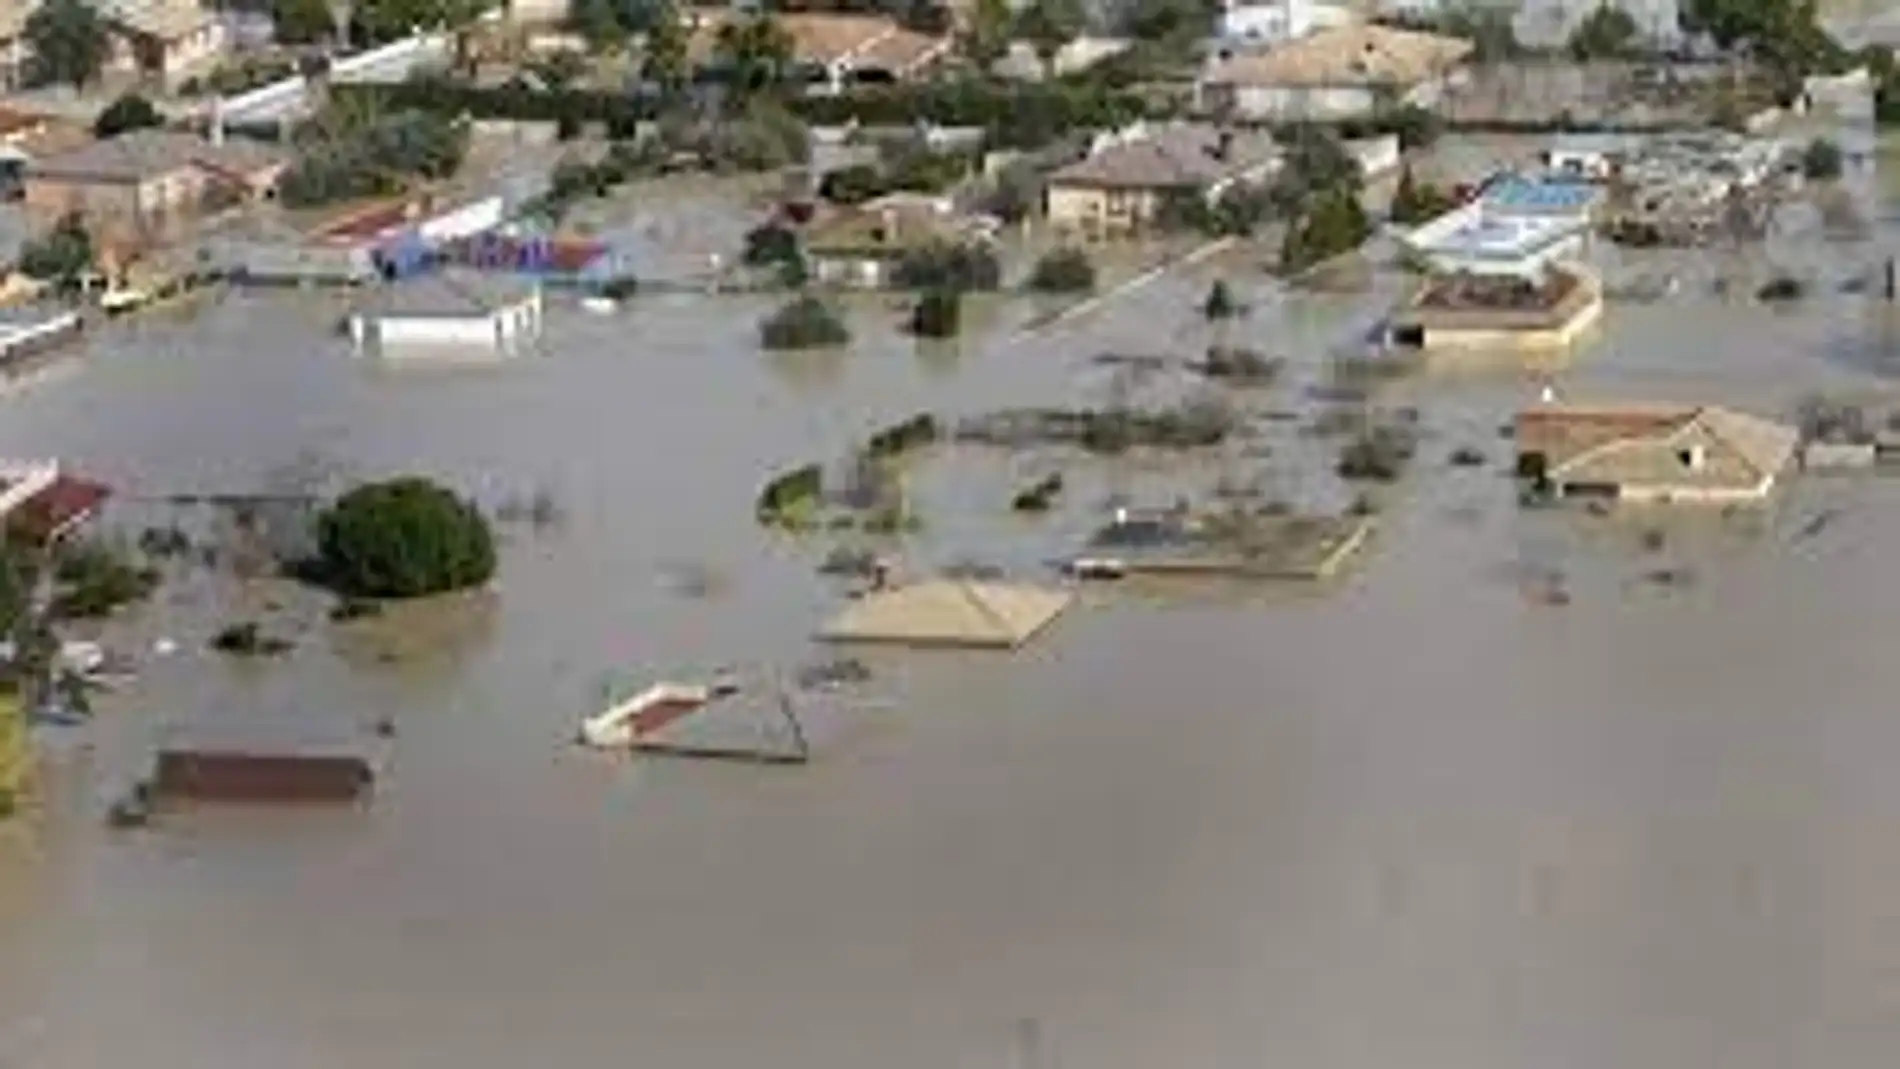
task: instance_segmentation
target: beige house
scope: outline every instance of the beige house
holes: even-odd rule
[[[1792,459],[1800,436],[1791,426],[1715,406],[1581,406],[1552,403],[1521,411],[1514,422],[1519,474],[1560,498],[1608,499],[1660,503],[1685,502],[1740,503],[1765,500]]]
[[[1196,86],[1197,107],[1206,112],[1255,122],[1320,121],[1367,116],[1386,106],[1409,104],[1431,107],[1439,101],[1446,86],[1455,83],[1474,46],[1461,38],[1367,24],[1330,27],[1263,51],[1215,58]]]
[[[166,234],[174,227],[218,206],[271,197],[285,167],[285,157],[269,146],[239,140],[217,146],[190,134],[148,129],[132,132],[65,153],[29,161],[24,174],[25,200],[29,215],[42,224],[76,213],[97,229],[135,239]]]
[[[135,75],[170,87],[195,74],[211,69],[222,59],[230,45],[226,24],[199,0],[96,0],[96,4],[114,32],[113,48],[107,64],[110,70]]]
[[[1172,197],[1213,199],[1237,183],[1266,182],[1282,162],[1281,152],[1269,136],[1259,133],[1229,131],[1203,124],[1179,123],[1153,127],[1138,125],[1098,140],[1085,159],[1054,172],[1048,179],[1045,208],[1054,228],[1088,237],[1115,237],[1135,232],[1154,222]]]

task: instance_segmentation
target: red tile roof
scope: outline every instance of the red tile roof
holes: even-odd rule
[[[72,476],[60,475],[47,488],[23,503],[6,519],[10,534],[41,542],[56,537],[95,514],[111,494],[110,488],[100,483]]]

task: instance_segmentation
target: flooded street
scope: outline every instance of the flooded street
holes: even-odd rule
[[[1517,510],[1499,425],[1541,385],[1520,374],[1454,374],[1395,385],[1431,431],[1362,568],[1328,596],[1170,596],[1099,590],[1020,655],[876,653],[877,710],[809,768],[780,770],[611,759],[569,745],[608,682],[727,662],[796,664],[839,597],[813,570],[831,541],[769,534],[751,522],[758,487],[789,464],[841,458],[871,431],[923,409],[954,416],[1012,404],[1102,404],[1101,351],[1193,353],[1213,336],[1197,308],[1211,278],[1225,274],[1255,310],[1230,333],[1295,365],[1266,403],[1296,409],[1333,348],[1379,313],[1405,280],[1381,277],[1370,294],[1287,298],[1244,250],[1165,277],[1049,330],[1024,334],[1030,301],[971,310],[985,328],[952,347],[918,347],[882,297],[849,304],[856,342],[846,353],[761,354],[755,325],[779,297],[658,294],[605,318],[554,303],[538,355],[493,368],[397,372],[351,356],[331,297],[233,293],[188,322],[158,317],[96,335],[60,374],[0,396],[0,456],[57,456],[136,497],[268,488],[291,472],[437,474],[489,504],[545,489],[563,513],[547,530],[507,526],[498,590],[423,655],[387,665],[357,655],[317,613],[288,662],[232,665],[202,650],[236,594],[212,582],[160,599],[122,627],[141,642],[174,635],[185,652],[152,662],[77,738],[51,737],[45,812],[0,830],[0,1064],[33,1069],[492,1066],[636,1061],[668,1069],[1182,1065],[1875,1069],[1900,1050],[1900,662],[1889,633],[1900,577],[1880,553],[1900,541],[1900,482],[1801,479],[1756,530],[1673,533],[1661,559],[1695,569],[1695,583],[1655,589],[1627,524]],[[1558,383],[1569,397],[1714,401],[1780,415],[1817,389],[1887,390],[1881,308],[1836,286],[1886,255],[1879,242],[1771,253],[1819,270],[1813,296],[1790,311],[1710,295],[1705,279],[1656,304],[1616,304]],[[154,724],[187,715],[397,719],[390,772],[363,813],[190,813],[129,837],[100,827],[104,805],[142,768]],[[1074,512],[1031,525],[1007,512],[1030,461],[1000,452],[943,456],[916,475],[926,525],[904,556],[923,565],[976,556],[1034,575],[1129,473],[1068,460],[1089,490]],[[1515,577],[1525,568],[1563,568],[1575,600],[1563,608],[1527,604]],[[1273,463],[1288,495],[1333,494],[1290,461]],[[1482,470],[1444,463],[1459,444],[1489,455]],[[669,580],[684,569],[711,578],[703,598]],[[1840,515],[1810,539],[1795,534],[1827,508]]]

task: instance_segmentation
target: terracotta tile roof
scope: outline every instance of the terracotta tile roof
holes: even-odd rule
[[[1280,153],[1275,143],[1266,135],[1242,132],[1228,135],[1210,125],[1174,124],[1136,135],[1104,147],[1080,161],[1055,172],[1049,180],[1058,185],[1130,189],[1187,189],[1198,188],[1270,166]],[[1227,139],[1223,159],[1223,136]]]
[[[1442,74],[1470,55],[1474,46],[1465,39],[1366,24],[1328,28],[1262,53],[1235,56],[1217,64],[1205,79],[1212,84],[1275,86],[1415,85]]]
[[[87,519],[99,509],[110,495],[110,489],[103,484],[72,476],[60,475],[50,486],[25,502],[6,519],[10,533],[37,542],[42,542]]]
[[[217,146],[192,134],[147,129],[92,143],[73,151],[34,160],[28,167],[28,177],[104,183],[129,183],[196,166],[247,178],[283,165],[284,157],[277,150],[254,142],[233,140]]]
[[[1677,447],[1705,443],[1721,451],[1725,458],[1712,466],[1712,474],[1753,482],[1777,474],[1787,464],[1798,441],[1798,432],[1786,425],[1716,406],[1663,406],[1579,407],[1555,405],[1526,410],[1517,417],[1516,434],[1519,451],[1544,454],[1550,474],[1585,480],[1614,477],[1620,481],[1668,482],[1681,477],[1671,460]],[[1664,461],[1658,471],[1657,457]]]

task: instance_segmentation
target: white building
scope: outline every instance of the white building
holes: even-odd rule
[[[349,319],[349,331],[358,353],[375,352],[401,357],[511,356],[540,335],[544,307],[539,287],[506,277],[451,270],[387,287]]]
[[[1404,104],[1431,106],[1439,100],[1446,86],[1461,76],[1461,66],[1472,50],[1470,42],[1458,38],[1371,25],[1354,25],[1319,30],[1261,53],[1224,56],[1212,62],[1196,87],[1197,104],[1203,111],[1249,121],[1324,121],[1367,116],[1385,106]]]
[[[1346,25],[1352,21],[1352,13],[1343,7],[1306,0],[1224,0],[1216,32],[1223,48],[1279,44],[1302,37],[1320,29]]]

